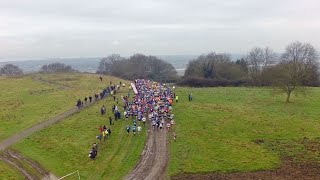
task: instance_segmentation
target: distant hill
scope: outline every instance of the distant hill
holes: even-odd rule
[[[19,66],[26,73],[35,72],[40,70],[40,69],[43,65],[52,63],[57,62],[63,63],[71,66],[75,69],[81,72],[89,72],[93,73],[97,70],[99,63],[102,58],[103,57],[94,57],[90,58],[56,58],[31,60],[29,59],[10,60],[4,59],[0,59],[0,61],[4,61],[0,63],[0,67],[4,65],[5,64],[10,63]],[[176,69],[179,75],[183,75],[184,71],[187,66],[189,61],[196,58],[199,55],[159,55],[156,57],[158,57],[172,64]],[[233,54],[235,55],[231,55],[232,59],[235,60],[238,58],[242,57],[242,55]]]
[[[101,58],[56,58],[51,59],[47,59],[27,60],[29,59],[24,60],[14,61],[0,62],[0,66],[9,63],[19,66],[23,71],[27,73],[39,71],[40,69],[43,65],[57,62],[66,64],[71,66],[75,69],[82,72],[95,72],[97,69],[99,62]]]

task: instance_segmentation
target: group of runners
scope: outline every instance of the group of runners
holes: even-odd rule
[[[150,123],[154,130],[159,129],[161,132],[165,127],[169,132],[171,128],[175,123],[174,118],[174,114],[171,113],[173,100],[175,98],[177,102],[177,96],[175,97],[174,88],[172,89],[164,84],[152,81],[151,80],[137,79],[134,84],[137,92],[133,97],[133,100],[130,102],[124,99],[125,107],[124,115],[126,119],[130,118],[133,119],[132,125],[127,125],[126,128],[127,133],[129,134],[131,130],[134,135],[142,129],[140,125],[141,124],[145,127],[147,120],[149,124]],[[174,139],[176,139],[176,134],[174,131]]]
[[[166,128],[170,133],[170,129],[175,125],[174,116],[171,112],[172,108],[172,104],[174,99],[178,102],[178,95],[177,97],[174,91],[175,87],[172,88],[172,89],[164,84],[156,82],[149,80],[141,79],[137,79],[129,87],[128,95],[124,96],[120,98],[123,104],[123,116],[129,123],[124,127],[126,132],[128,135],[132,132],[133,135],[139,134],[142,130],[143,127],[144,129],[149,122],[153,129],[161,131]],[[118,100],[115,95],[116,91],[120,89],[121,86],[126,86],[121,84],[116,86],[111,84],[110,81],[110,86],[102,91],[100,99],[110,94],[113,98],[117,105],[114,104],[112,107],[112,111],[114,114],[116,120],[120,119],[121,115],[120,111],[118,107]],[[111,131],[112,119],[110,115],[109,117],[110,127],[102,126],[99,127],[100,134],[96,137],[100,142],[105,141],[111,136]],[[94,143],[89,153],[89,157],[94,160],[97,155],[98,149],[97,143]],[[106,115],[106,107],[102,106],[100,109],[101,115]],[[173,137],[175,141],[177,136],[177,135],[173,131]],[[132,90],[134,91],[133,96],[130,98]]]

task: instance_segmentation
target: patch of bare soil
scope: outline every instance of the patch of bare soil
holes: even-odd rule
[[[150,124],[149,123],[148,130],[149,128],[148,133],[147,142],[143,151],[141,155],[140,160],[132,172],[124,179],[129,180],[150,180],[165,179],[165,172],[168,161],[167,143],[166,136],[167,133],[165,128],[161,131],[157,129],[152,129]]]

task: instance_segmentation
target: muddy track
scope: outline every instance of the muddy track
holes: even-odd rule
[[[0,160],[4,161],[6,163],[10,166],[18,170],[24,178],[29,180],[38,179],[44,179],[42,180],[51,179],[49,180],[57,179],[54,175],[48,172],[37,163],[20,155],[20,154],[14,151],[10,150],[5,150],[0,156]]]
[[[96,101],[94,100],[90,103],[84,104],[84,107],[83,107],[79,109],[75,107],[70,109],[67,111],[48,119],[40,123],[22,131],[0,142],[0,151],[2,151],[6,149],[8,147],[26,137],[33,133],[51,125],[83,109],[95,103]]]
[[[143,179],[146,180],[150,180],[165,179],[165,172],[168,161],[167,140],[166,136],[167,132],[165,128],[161,131],[157,129],[152,129],[152,128],[149,122],[148,130],[147,141],[143,151],[141,155],[140,160],[136,166],[130,174],[124,179],[129,180],[139,180]]]
[[[6,149],[8,147],[26,137],[35,132],[40,130],[57,122],[65,118],[70,115],[75,113],[79,111],[77,108],[73,108],[63,113],[49,119],[41,123],[29,128],[22,131],[0,142],[0,151],[2,151]]]

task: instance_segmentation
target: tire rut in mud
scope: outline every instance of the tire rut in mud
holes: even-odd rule
[[[54,180],[52,179],[57,179],[54,175],[50,173],[43,168],[36,162],[24,157],[18,153],[14,151],[10,150],[5,150],[0,156],[0,160],[1,160],[10,166],[17,170],[23,175],[25,179],[31,180],[36,179],[49,179]]]
[[[129,180],[138,180],[143,179],[147,180],[164,179],[165,177],[165,172],[168,160],[167,144],[167,140],[166,137],[167,131],[164,129],[161,131],[157,129],[152,129],[150,124],[148,127],[148,131],[147,142],[141,155],[140,160],[132,172],[124,179]]]

